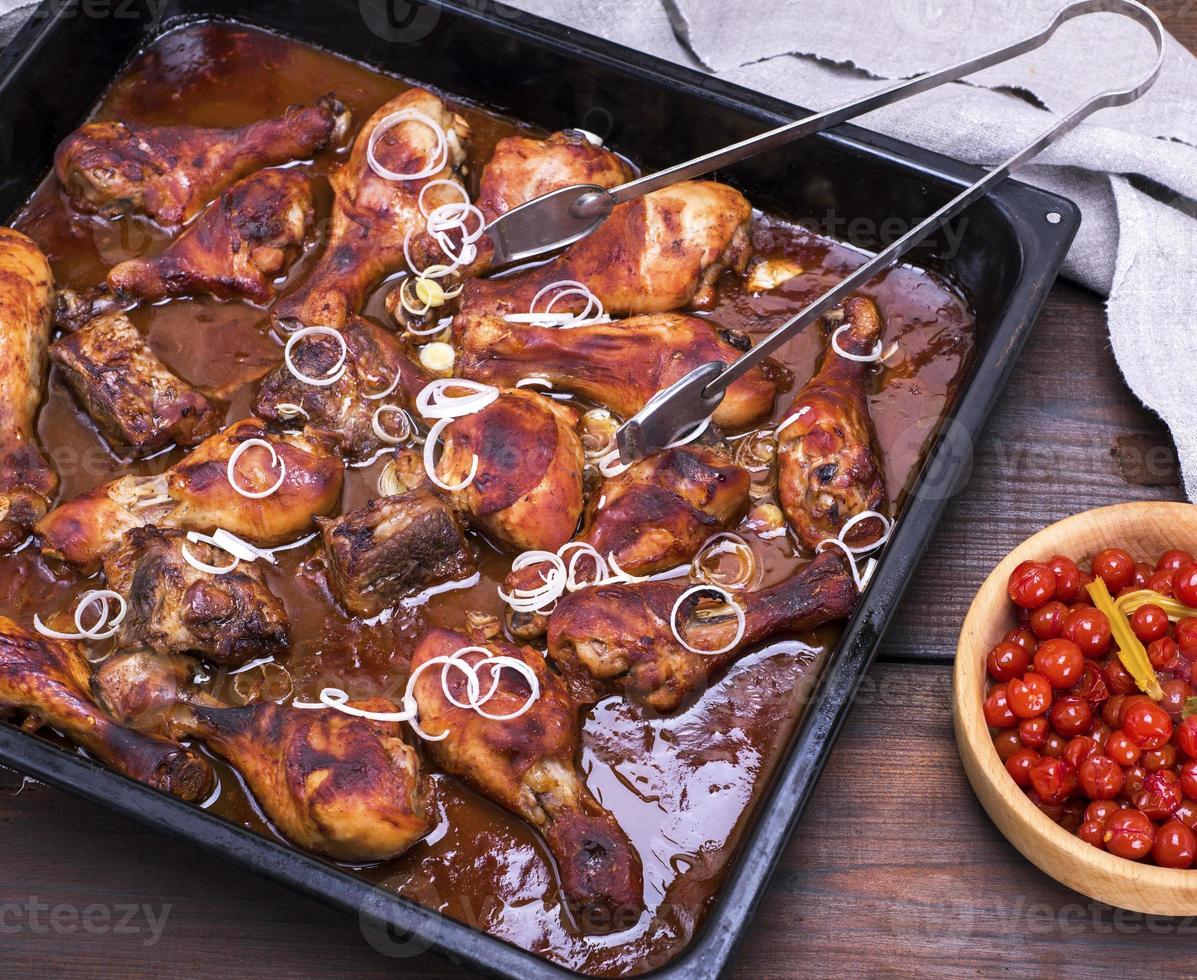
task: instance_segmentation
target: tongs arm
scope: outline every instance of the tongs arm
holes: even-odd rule
[[[936,85],[1041,46],[1064,22],[1089,13],[1108,12],[1128,16],[1147,29],[1157,47],[1157,59],[1152,69],[1130,88],[1102,92],[1068,114],[1024,148],[985,175],[804,308],[729,366],[717,371],[714,364],[704,365],[656,396],[616,433],[621,459],[625,464],[662,448],[711,414],[730,385],[878,274],[894,265],[911,249],[984,196],[1015,169],[1030,160],[1098,109],[1131,103],[1149,89],[1160,73],[1166,52],[1166,35],[1156,15],[1136,0],[1081,0],[1062,9],[1046,29],[1016,44],[942,70],[889,89],[814,118],[826,118],[875,99],[870,107],[887,104],[915,91],[924,91]],[[673,180],[692,175],[687,169],[699,160],[645,179],[650,181],[671,173]],[[742,152],[745,143],[718,153]],[[773,133],[792,132],[788,126]],[[613,194],[640,182],[617,188]],[[835,115],[838,122],[848,115]]]

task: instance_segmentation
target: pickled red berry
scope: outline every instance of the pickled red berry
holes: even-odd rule
[[[1112,800],[1093,800],[1086,808],[1084,816],[1086,820],[1093,820],[1099,822],[1103,827],[1110,816],[1122,808]]]
[[[1169,570],[1155,572],[1145,583],[1144,588],[1158,593],[1171,598],[1175,573]]]
[[[1013,754],[1025,747],[1019,737],[1018,728],[1007,728],[997,734],[994,738],[994,745],[1000,759],[1004,762]]]
[[[1170,739],[1173,729],[1173,723],[1165,710],[1147,698],[1141,698],[1128,705],[1124,713],[1122,728],[1132,741],[1144,749],[1152,749],[1160,747]]]
[[[1173,581],[1173,596],[1183,604],[1190,607],[1197,607],[1197,564],[1189,564],[1178,570]]]
[[[1190,661],[1197,661],[1197,617],[1183,617],[1175,624],[1173,636],[1175,641],[1183,656]]]
[[[1003,637],[1003,641],[1017,644],[1027,651],[1028,655],[1033,653],[1037,644],[1037,638],[1029,629],[1020,627],[1011,630]]]
[[[1061,735],[1070,738],[1081,735],[1088,730],[1092,721],[1092,711],[1088,702],[1077,698],[1063,698],[1052,705],[1048,715],[1052,728]]]
[[[1077,778],[1075,769],[1062,758],[1043,757],[1031,767],[1030,776],[1031,783],[1035,791],[1046,804],[1062,804],[1077,787]]]
[[[1038,750],[1042,749],[1049,731],[1049,722],[1045,716],[1041,715],[1019,721],[1017,730],[1022,744],[1026,747]]]
[[[1178,869],[1188,869],[1197,857],[1197,835],[1184,823],[1175,819],[1170,819],[1155,832],[1155,837],[1151,853],[1156,863],[1162,867]]]
[[[1068,741],[1061,757],[1072,766],[1073,770],[1078,770],[1083,761],[1090,756],[1101,752],[1101,746],[1093,739],[1087,736],[1075,736]]]
[[[1176,748],[1171,744],[1166,744],[1157,749],[1144,751],[1140,758],[1140,764],[1149,771],[1172,770],[1176,767],[1178,755]]]
[[[1104,747],[1106,753],[1119,764],[1123,766],[1129,766],[1137,763],[1143,750],[1122,730],[1115,730],[1107,739]]]
[[[1059,757],[1063,755],[1067,745],[1067,741],[1064,737],[1051,730],[1046,737],[1040,754],[1052,757]]]
[[[1094,754],[1083,761],[1078,770],[1078,781],[1085,794],[1093,800],[1114,800],[1121,791],[1124,780],[1123,768],[1106,755]]]
[[[1036,637],[1041,640],[1047,640],[1060,636],[1065,622],[1070,612],[1070,608],[1060,601],[1050,601],[1032,611],[1029,620],[1029,628]]]
[[[983,709],[988,725],[994,728],[1008,728],[1014,725],[1018,720],[1008,704],[1007,684],[995,684],[989,692],[983,704]]]
[[[1195,563],[1194,558],[1189,552],[1178,549],[1170,549],[1161,555],[1156,564],[1156,570],[1174,573],[1184,566]]]
[[[1130,624],[1136,636],[1145,644],[1166,636],[1169,629],[1169,619],[1167,613],[1160,606],[1149,603],[1138,608],[1130,615]]]
[[[1048,566],[1040,562],[1024,561],[1015,568],[1008,581],[1008,595],[1013,602],[1024,609],[1033,609],[1051,600],[1055,592],[1056,583],[1054,574]]]
[[[1062,636],[1078,645],[1085,657],[1094,658],[1104,655],[1110,649],[1112,634],[1110,624],[1104,613],[1094,608],[1085,608],[1072,611],[1064,624]]]
[[[1102,719],[1112,728],[1116,728],[1120,727],[1122,719],[1122,710],[1127,699],[1125,695],[1121,694],[1117,694],[1108,699],[1103,705],[1101,709]]]
[[[1126,809],[1114,814],[1107,820],[1105,833],[1103,839],[1107,850],[1119,856],[1133,860],[1142,859],[1150,853],[1154,842],[1155,831],[1152,822],[1145,814],[1133,809]]]
[[[1108,689],[1115,695],[1130,695],[1138,690],[1137,685],[1133,677],[1117,657],[1112,657],[1102,670]]]
[[[1044,640],[1035,652],[1033,660],[1035,672],[1044,676],[1053,688],[1064,689],[1071,687],[1080,680],[1085,664],[1084,657],[1076,643],[1066,639],[1055,638]]]
[[[1135,562],[1129,553],[1120,548],[1109,548],[1096,553],[1090,564],[1092,574],[1102,579],[1111,593],[1115,594],[1133,583],[1135,572]]]
[[[1100,848],[1104,848],[1104,841],[1105,827],[1104,823],[1093,820],[1085,820],[1078,828],[1076,832],[1078,837],[1090,844]]]
[[[1163,636],[1149,643],[1146,649],[1149,661],[1157,672],[1172,672],[1181,668],[1182,662],[1179,647],[1172,637]]]
[[[1144,781],[1149,774],[1145,768],[1137,764],[1124,768],[1124,783],[1121,798],[1133,803],[1135,797],[1143,787]]]
[[[1054,598],[1062,603],[1072,603],[1082,592],[1080,570],[1075,561],[1065,556],[1055,555],[1046,563],[1054,574],[1056,583]]]
[[[1132,801],[1136,807],[1150,818],[1157,821],[1169,818],[1182,801],[1183,795],[1178,777],[1172,771],[1158,771],[1146,774],[1143,779],[1141,787],[1133,796]]]
[[[1089,702],[1092,707],[1098,708],[1110,697],[1110,691],[1103,672],[1090,662],[1086,662],[1080,679],[1074,687],[1069,692],[1070,696],[1080,698]]]
[[[1039,761],[1040,757],[1038,753],[1030,749],[1021,749],[1005,760],[1005,767],[1017,785],[1024,788],[1030,785],[1030,776],[1032,767]]]
[[[1044,713],[1052,702],[1052,691],[1051,686],[1045,677],[1035,672],[1029,672],[1021,678],[1015,678],[1006,684],[1006,700],[1009,708],[1018,718],[1028,718]]]
[[[1027,670],[1030,664],[1030,656],[1026,649],[1015,642],[1001,641],[990,652],[987,657],[987,671],[992,678],[999,681],[1008,681],[1015,677],[1021,677]]]

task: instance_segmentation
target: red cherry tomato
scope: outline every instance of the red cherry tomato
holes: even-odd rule
[[[1099,821],[1091,820],[1085,820],[1078,828],[1076,832],[1078,837],[1088,843],[1096,847],[1104,849],[1104,843],[1105,825]]]
[[[1110,647],[1112,634],[1109,622],[1105,614],[1096,609],[1086,608],[1071,612],[1064,625],[1062,636],[1077,644],[1086,657],[1095,658],[1104,655]]]
[[[1175,575],[1174,571],[1167,570],[1154,572],[1147,580],[1144,586],[1147,589],[1169,597],[1172,595],[1173,582]]]
[[[1037,763],[1040,757],[1038,753],[1030,749],[1021,749],[1005,760],[1005,767],[1017,785],[1024,788],[1030,785],[1030,775],[1032,767]]]
[[[1182,617],[1174,626],[1174,639],[1182,655],[1190,661],[1197,661],[1197,617]]]
[[[1035,717],[1021,720],[1018,724],[1018,733],[1023,746],[1037,750],[1043,749],[1048,734],[1049,724],[1045,716],[1041,715]]]
[[[1003,641],[1014,643],[1020,646],[1030,654],[1034,653],[1037,643],[1037,638],[1029,629],[1020,627],[1011,630],[1003,637]]]
[[[1171,818],[1156,831],[1152,851],[1152,855],[1156,863],[1162,867],[1178,869],[1188,869],[1197,857],[1197,835],[1181,821]]]
[[[1133,677],[1116,657],[1112,657],[1102,670],[1103,676],[1109,690],[1118,695],[1130,695],[1139,689]]]
[[[1029,621],[1029,626],[1034,635],[1040,640],[1045,640],[1060,636],[1065,622],[1070,612],[1069,607],[1061,602],[1053,600],[1048,602],[1032,611]]]
[[[1151,850],[1154,842],[1155,831],[1151,820],[1144,814],[1136,810],[1127,809],[1111,815],[1107,821],[1103,839],[1107,850],[1122,857],[1133,860],[1143,859]]]
[[[1186,797],[1190,798],[1197,797],[1197,760],[1190,759],[1181,764],[1178,775],[1182,791]]]
[[[1110,691],[1104,675],[1092,662],[1087,661],[1079,681],[1069,692],[1070,696],[1081,698],[1088,701],[1096,711],[1110,696]]]
[[[1070,763],[1060,758],[1043,757],[1031,767],[1030,776],[1031,783],[1035,791],[1043,801],[1049,804],[1062,804],[1077,787],[1077,773]]]
[[[1081,572],[1075,561],[1065,556],[1055,555],[1046,563],[1055,576],[1056,582],[1054,598],[1064,603],[1072,603],[1081,593]]]
[[[1173,573],[1186,565],[1195,563],[1194,557],[1186,551],[1175,549],[1170,549],[1162,554],[1156,564],[1156,571],[1167,571]]]
[[[1193,694],[1192,685],[1186,680],[1174,677],[1162,680],[1161,685],[1163,692],[1163,697],[1159,703],[1169,715],[1175,726],[1182,720],[1184,708],[1188,700]],[[1187,668],[1187,661],[1183,662]]]
[[[996,684],[990,690],[983,704],[983,710],[988,724],[994,728],[1009,728],[1016,724],[1018,719],[1011,710],[1008,703],[1007,684]]]
[[[1197,715],[1182,719],[1175,728],[1174,735],[1174,740],[1182,753],[1190,759],[1197,759]]]
[[[1093,575],[1102,579],[1111,593],[1117,593],[1133,583],[1135,572],[1135,562],[1129,553],[1119,548],[1109,548],[1096,553],[1091,562],[1091,571]]]
[[[1045,677],[1032,671],[1019,678],[1012,679],[1006,686],[1006,699],[1010,710],[1019,718],[1030,718],[1044,713],[1052,703],[1052,692],[1051,685]]]
[[[1128,737],[1123,730],[1115,730],[1108,737],[1104,746],[1106,754],[1119,764],[1123,766],[1129,766],[1137,763],[1143,750]]]
[[[990,676],[999,681],[1008,681],[1015,677],[1021,677],[1027,670],[1030,664],[1030,657],[1026,649],[1014,642],[1002,641],[991,650],[987,657],[987,670]]]
[[[1135,806],[1150,818],[1157,821],[1169,818],[1182,801],[1183,796],[1178,777],[1174,772],[1161,770],[1147,774],[1143,780],[1141,788],[1134,794],[1133,799]]]
[[[1088,702],[1078,698],[1062,698],[1052,705],[1049,716],[1052,728],[1061,735],[1068,738],[1074,738],[1081,735],[1089,729],[1092,721],[1092,710]]]
[[[1144,749],[1152,749],[1159,748],[1171,738],[1173,727],[1171,719],[1163,708],[1148,699],[1139,699],[1128,705],[1124,713],[1122,727],[1131,740]]]
[[[1017,728],[1007,728],[994,735],[994,745],[1000,759],[1004,762],[1012,755],[1024,747],[1019,736]]]
[[[1165,769],[1175,769],[1177,758],[1177,749],[1171,744],[1167,744],[1157,749],[1147,750],[1142,753],[1140,761],[1144,768],[1150,772]]]
[[[1175,641],[1171,637],[1163,636],[1150,642],[1146,648],[1149,659],[1154,669],[1158,672],[1170,672],[1184,668],[1184,674],[1188,674],[1187,662],[1182,662],[1179,649]]]
[[[1086,820],[1093,820],[1099,822],[1103,827],[1110,816],[1122,808],[1114,800],[1094,800],[1087,805],[1084,815]]]
[[[1131,586],[1137,589],[1143,589],[1147,581],[1154,572],[1153,566],[1145,562],[1136,562],[1134,572]]]
[[[1190,607],[1197,607],[1197,564],[1188,564],[1177,571],[1173,583],[1173,596],[1183,604]]]
[[[1061,638],[1046,639],[1038,647],[1033,657],[1034,670],[1045,677],[1054,689],[1065,689],[1071,687],[1080,680],[1085,666],[1084,657],[1079,647],[1073,641]]]
[[[1081,764],[1078,771],[1079,784],[1087,796],[1094,800],[1114,800],[1121,791],[1124,780],[1123,769],[1106,755],[1094,754],[1085,759]]]
[[[1101,752],[1101,748],[1095,740],[1087,736],[1076,736],[1069,740],[1061,757],[1072,766],[1074,770],[1079,770],[1080,765],[1090,756]]]
[[[1121,724],[1121,712],[1127,698],[1122,694],[1117,694],[1106,701],[1102,707],[1101,711],[1103,720],[1112,728],[1118,728]]]
[[[1008,595],[1015,604],[1025,609],[1034,609],[1050,600],[1055,592],[1056,583],[1054,574],[1048,566],[1040,562],[1026,561],[1018,565],[1012,573],[1008,582]]]
[[[1144,643],[1149,643],[1166,636],[1169,629],[1169,619],[1167,614],[1160,606],[1150,603],[1137,608],[1130,618],[1130,624],[1136,636]]]

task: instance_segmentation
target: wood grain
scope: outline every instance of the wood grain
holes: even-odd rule
[[[1191,974],[1197,950],[1197,922],[1114,910],[1069,891],[1035,869],[994,829],[967,784],[952,736],[950,668],[941,664],[892,661],[950,660],[968,602],[990,568],[1020,539],[1055,520],[1089,507],[1132,499],[1182,499],[1175,472],[1150,454],[1172,451],[1166,430],[1123,386],[1109,347],[1102,302],[1069,285],[1057,285],[975,455],[973,479],[948,510],[881,653],[883,660],[868,676],[809,808],[739,950],[730,976],[754,980],[801,976],[1064,976],[1120,978]],[[449,978],[469,975],[432,954],[390,959],[369,947],[354,919],[72,797],[0,771],[0,974],[73,977],[341,975],[351,977]],[[157,918],[171,905],[156,945],[142,917],[135,933],[34,932],[27,913],[11,914],[32,900],[84,910],[89,904],[150,904]],[[1197,1],[1167,0],[1151,4],[1182,43],[1197,49]]]

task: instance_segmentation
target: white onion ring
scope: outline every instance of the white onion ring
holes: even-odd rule
[[[775,429],[773,434],[775,439],[779,437],[783,430],[795,422],[799,420],[808,412],[812,410],[811,405],[805,404],[799,410],[788,417]]]
[[[323,689],[320,693],[318,702],[292,701],[291,706],[300,709],[321,709],[330,707],[348,715],[383,722],[394,722],[409,721],[411,716],[406,712],[374,712],[358,708],[349,704],[350,697],[344,690],[329,687]]]
[[[239,567],[241,559],[233,554],[231,563],[225,566],[217,566],[201,561],[191,554],[187,544],[183,544],[181,550],[182,558],[199,571],[219,576],[230,573]],[[212,539],[206,536],[200,535],[196,537],[211,545],[218,547]]]
[[[742,639],[746,630],[746,621],[744,612],[734,600],[730,592],[722,587],[704,584],[691,587],[681,594],[675,602],[671,612],[670,623],[672,634],[684,648],[693,653],[704,655],[718,655],[732,650]],[[676,621],[677,614],[682,602],[694,593],[715,592],[721,595],[725,603],[733,609],[737,622],[737,633],[727,645],[714,650],[703,650],[692,646],[682,637]]]
[[[371,420],[372,429],[381,441],[390,445],[400,445],[410,440],[414,427],[409,415],[403,408],[389,404],[385,404],[378,407],[373,414]],[[402,435],[396,437],[382,428],[380,416],[388,412],[398,414],[402,421]]]
[[[880,361],[884,347],[883,342],[879,339],[875,344],[873,351],[867,355],[859,355],[846,352],[839,344],[838,339],[841,333],[852,328],[850,324],[844,324],[833,332],[831,339],[831,346],[835,353],[841,357],[855,362],[870,363]]]
[[[276,451],[272,443],[260,438],[251,438],[240,444],[230,457],[226,467],[226,476],[229,483],[237,493],[248,499],[254,500],[263,499],[275,493],[282,485],[286,477],[286,463]],[[272,467],[277,467],[280,472],[278,479],[271,487],[263,491],[249,491],[242,488],[236,480],[236,464],[242,454],[248,449],[257,446],[265,447],[270,453]]]
[[[348,356],[348,345],[339,330],[326,326],[309,326],[297,331],[290,336],[284,348],[284,360],[288,369],[297,379],[306,384],[317,387],[327,387],[339,381],[346,371],[346,363]],[[291,358],[294,346],[300,339],[314,335],[331,336],[337,340],[341,349],[340,356],[327,376],[323,378],[314,378],[304,374],[296,368]]]
[[[511,595],[504,593],[500,587],[497,591],[501,599],[516,612],[543,612],[564,594],[569,575],[559,553],[534,550],[521,553],[512,563],[511,571],[516,572],[533,565],[546,563],[551,567],[548,576],[541,573],[542,585],[532,589],[513,588]]]
[[[417,204],[421,214],[427,221],[430,216],[430,212],[426,210],[424,195],[429,189],[439,186],[448,186],[462,195],[462,204],[470,204],[468,194],[460,183],[454,180],[445,178],[440,178],[428,182],[422,187],[418,195]]]
[[[691,563],[690,572],[691,577],[706,584],[731,590],[754,590],[759,581],[761,568],[751,547],[744,538],[737,534],[725,531],[716,534],[707,539],[700,548]],[[747,574],[734,582],[724,583],[714,581],[704,569],[704,560],[712,555],[734,553],[738,556],[748,555],[746,561],[741,557],[741,565],[747,564]]]
[[[476,413],[496,400],[500,393],[497,387],[466,379],[446,378],[435,380],[426,385],[417,396],[415,404],[417,410],[423,417],[433,419],[453,419]],[[447,394],[452,390],[464,390],[473,393],[465,396]]]
[[[572,550],[577,551],[570,558],[566,567],[565,589],[571,593],[584,588],[604,584],[610,575],[609,569],[601,554],[590,544],[578,541],[571,541],[559,548],[557,554],[564,560],[566,554]],[[579,581],[576,577],[576,567],[579,557],[588,556],[594,560],[596,567],[596,578],[593,582]]]
[[[452,485],[444,482],[437,474],[437,462],[435,456],[435,447],[444,429],[455,420],[454,416],[441,419],[434,424],[427,435],[423,451],[423,461],[426,472],[432,482],[440,488],[449,492],[455,492],[463,489],[473,482],[479,467],[479,459],[476,454],[472,454],[472,463],[469,473],[462,482]]]
[[[448,140],[445,130],[434,120],[425,114],[413,109],[405,108],[388,114],[376,123],[369,137],[367,147],[367,163],[378,176],[391,181],[408,181],[422,179],[433,175],[443,170],[448,161]],[[429,155],[430,162],[421,170],[411,173],[401,173],[389,170],[378,161],[375,154],[376,145],[384,134],[399,123],[407,121],[419,122],[432,130],[436,138],[435,148]]]
[[[33,618],[34,628],[43,635],[54,639],[65,640],[103,640],[115,635],[127,615],[128,607],[124,597],[110,589],[88,590],[81,595],[74,614],[74,621],[78,632],[70,633],[54,630],[44,625],[36,613]],[[91,627],[83,627],[82,618],[86,610],[96,603],[100,605],[98,622]],[[110,620],[109,615],[109,597],[120,603],[120,612]]]

